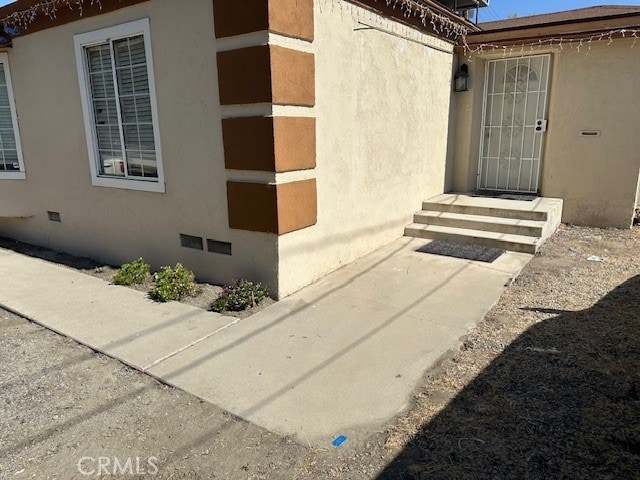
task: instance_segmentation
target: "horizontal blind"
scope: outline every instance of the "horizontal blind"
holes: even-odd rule
[[[143,36],[136,36],[114,41],[113,46],[114,52],[125,146],[128,169],[130,175],[145,177],[157,178],[158,174],[157,169],[154,133],[145,45]]]
[[[4,64],[0,62],[0,172],[13,172],[20,171],[19,161],[10,103],[10,101]]]
[[[99,45],[85,47],[95,125],[95,134],[99,159],[100,175],[137,177],[156,179],[158,175],[155,140],[144,36],[138,35],[109,42]]]
[[[121,142],[120,127],[118,119],[116,91],[114,86],[112,61],[110,45],[108,44],[86,47],[87,61],[91,93],[91,100],[94,114],[95,130],[99,160],[100,174],[104,175],[125,176],[124,165],[124,157]]]

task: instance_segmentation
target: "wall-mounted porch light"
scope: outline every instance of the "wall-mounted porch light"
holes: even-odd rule
[[[468,65],[462,64],[458,69],[454,77],[454,92],[461,92],[468,91],[468,86],[469,74]]]

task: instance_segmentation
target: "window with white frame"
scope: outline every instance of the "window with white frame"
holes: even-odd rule
[[[164,188],[158,131],[157,112],[150,41],[149,23],[147,19],[75,36],[75,43],[88,146],[94,185],[164,192]]]
[[[19,133],[8,59],[7,53],[0,53],[0,179],[26,179],[20,143]]]

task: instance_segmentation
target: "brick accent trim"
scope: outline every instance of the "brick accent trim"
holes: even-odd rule
[[[229,228],[282,235],[314,225],[317,221],[317,191],[315,179],[279,184],[263,184],[227,181],[227,194],[229,213]]]
[[[278,172],[277,173],[315,168],[316,162],[316,141],[315,118],[297,117],[248,117],[227,119],[222,121],[226,169]]]
[[[315,60],[313,54],[273,45],[262,45],[217,53],[220,102],[223,105],[262,103],[270,103],[282,105],[315,106]]]
[[[216,38],[222,38],[266,30],[283,35],[310,41],[314,40],[314,21],[313,0],[252,0],[243,2],[239,6],[239,0],[214,0],[214,19]]]

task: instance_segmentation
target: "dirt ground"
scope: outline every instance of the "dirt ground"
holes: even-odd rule
[[[0,311],[0,478],[83,478],[77,467],[81,457],[139,458],[149,474],[149,457],[158,465],[158,478],[291,479],[531,479],[640,479],[640,227],[628,231],[562,227],[525,269],[481,323],[467,337],[461,350],[452,353],[426,375],[416,390],[414,408],[360,446],[312,448],[272,434],[178,390],[163,385],[148,377],[13,315]],[[98,466],[87,458],[82,465],[85,471]],[[603,261],[589,261],[590,256],[602,257]]]
[[[0,237],[0,248],[10,249],[31,256],[39,258],[80,271],[84,273],[106,281],[111,282],[119,267],[106,264],[90,258],[79,257],[10,239]],[[196,281],[196,292],[180,300],[180,302],[203,309],[208,310],[211,304],[224,289],[220,286]],[[274,299],[266,298],[253,308],[240,312],[225,312],[224,315],[242,318],[246,318],[274,303]],[[149,293],[153,282],[150,276],[144,284],[130,286],[129,288]]]

